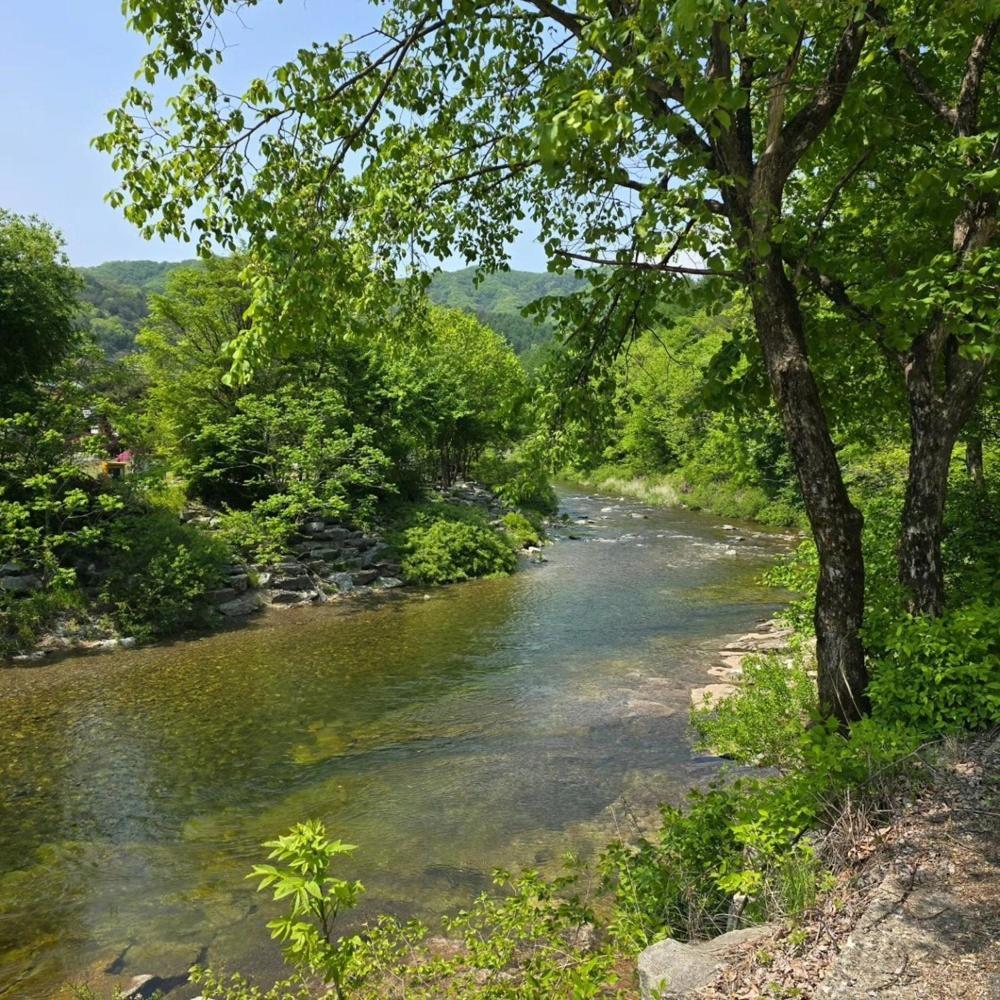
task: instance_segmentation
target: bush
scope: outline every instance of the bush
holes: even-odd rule
[[[541,530],[531,519],[520,512],[513,511],[506,514],[502,519],[503,530],[516,548],[520,549],[540,545],[542,540]]]
[[[730,785],[690,792],[687,811],[668,806],[662,809],[662,824],[655,838],[642,838],[635,844],[611,844],[599,863],[607,886],[616,894],[615,914],[609,930],[622,945],[634,951],[663,936],[690,938],[716,935],[724,930],[731,900],[738,893],[748,896],[744,917],[749,922],[792,915],[811,903],[823,883],[823,868],[804,839],[805,833],[836,821],[849,797],[852,804],[869,799],[873,808],[884,806],[883,789],[893,785],[892,768],[919,745],[919,737],[913,730],[866,721],[856,724],[845,737],[834,723],[820,723],[798,733],[788,759],[798,761],[786,775],[773,778],[739,780]]]
[[[449,520],[438,520],[428,526],[418,525],[405,530],[401,546],[403,575],[407,581],[434,585],[482,577],[507,575],[516,569],[517,558],[510,544],[488,525]]]
[[[748,656],[742,662],[742,676],[734,693],[712,707],[695,707],[691,713],[691,723],[697,734],[699,748],[743,762],[773,766],[786,769],[796,763],[799,738],[807,721],[817,710],[816,686],[807,669],[807,660],[801,642],[789,663],[779,654]]]
[[[938,618],[904,616],[869,632],[867,639],[872,652],[872,679],[868,689],[876,717],[904,723],[929,734],[981,729],[1000,722],[1000,605],[977,601]]]
[[[68,582],[61,584],[54,584],[38,592],[22,597],[0,592],[0,658],[11,656],[36,644],[43,635],[46,629],[59,614],[69,611],[77,611],[85,607],[85,598],[80,589]]]
[[[481,458],[474,468],[475,474],[506,506],[536,511],[543,514],[550,514],[556,511],[558,504],[555,493],[550,484],[548,470],[541,455],[536,453],[538,449],[529,446],[533,443],[529,441],[519,452],[511,456],[501,456],[494,453]]]
[[[548,1000],[552,997],[613,997],[615,955],[609,947],[595,948],[586,931],[595,919],[594,913],[571,891],[578,879],[577,865],[570,863],[564,875],[548,881],[532,870],[515,877],[507,871],[494,871],[494,884],[504,889],[502,896],[483,892],[468,908],[442,920],[452,945],[446,957],[428,938],[429,928],[414,920],[404,924],[388,916],[364,927],[362,933],[334,937],[338,916],[355,905],[362,885],[333,876],[331,864],[355,848],[329,839],[322,824],[310,820],[269,844],[274,865],[257,865],[250,876],[262,878],[260,889],[272,889],[275,900],[287,900],[287,913],[268,924],[273,936],[283,942],[285,959],[297,974],[266,993],[239,976],[226,980],[208,970],[192,969],[192,980],[217,1000],[298,1000],[317,995],[303,986],[317,976],[337,998],[432,1000],[447,997],[487,1000]]]
[[[229,561],[228,549],[221,540],[190,526],[180,525],[169,511],[154,510],[123,517],[115,526],[112,536],[113,559],[101,596],[120,631],[143,639],[157,638],[183,629],[209,624],[212,613],[206,602],[206,592],[221,585],[224,579],[222,567]]]

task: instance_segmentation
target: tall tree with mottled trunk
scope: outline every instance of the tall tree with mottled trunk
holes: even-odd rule
[[[364,330],[395,293],[398,268],[458,254],[488,269],[506,266],[508,245],[527,216],[536,224],[555,270],[585,264],[588,290],[573,331],[591,368],[610,358],[656,316],[659,303],[691,275],[717,275],[747,289],[755,333],[795,464],[820,556],[816,619],[820,695],[824,710],[847,722],[865,711],[866,668],[859,630],[865,601],[860,515],[848,496],[809,353],[797,279],[783,249],[790,230],[806,225],[787,194],[807,182],[830,129],[871,45],[876,7],[860,0],[755,2],[746,0],[393,0],[371,36],[309,47],[238,93],[224,93],[212,72],[225,53],[217,41],[230,8],[247,12],[254,2],[125,0],[132,24],[151,44],[139,78],[184,80],[167,111],[158,115],[153,94],[132,88],[97,145],[113,154],[123,187],[110,196],[143,231],[181,237],[195,231],[203,249],[245,240],[258,270],[253,333],[235,346],[235,373],[252,364],[254,351],[339,329]]]

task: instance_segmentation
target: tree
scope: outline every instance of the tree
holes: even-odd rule
[[[414,410],[437,460],[437,470],[442,485],[449,486],[456,476],[466,476],[470,466],[488,445],[501,450],[514,441],[516,419],[527,389],[524,370],[511,348],[500,335],[473,317],[455,310],[435,308],[430,311],[425,343],[418,346],[410,364],[420,381],[419,394],[422,402]]]
[[[395,0],[369,40],[313,45],[237,94],[223,93],[212,74],[223,53],[212,41],[229,5],[217,0],[178,5],[164,0],[125,0],[131,23],[152,45],[141,69],[146,81],[187,76],[165,117],[157,115],[152,95],[133,87],[97,145],[113,154],[124,184],[111,197],[144,232],[186,237],[191,224],[203,248],[245,236],[273,279],[256,286],[260,333],[274,346],[318,334],[353,300],[356,319],[384,308],[400,260],[458,252],[488,270],[506,265],[505,246],[527,214],[537,223],[554,268],[589,265],[587,302],[563,300],[560,312],[586,343],[581,379],[657,318],[659,303],[683,276],[715,274],[747,288],[755,331],[819,552],[820,570],[816,608],[820,697],[824,709],[847,721],[865,711],[866,666],[859,630],[865,600],[860,515],[847,494],[809,353],[797,276],[784,254],[788,231],[822,229],[823,217],[797,215],[796,190],[807,182],[867,50],[864,75],[889,63],[880,43],[909,7],[854,0],[751,3],[742,0]],[[251,363],[258,338],[236,353],[237,367]]]
[[[34,382],[49,375],[69,353],[75,341],[78,279],[67,263],[59,233],[36,217],[24,217],[0,209],[0,398],[0,409],[10,402],[10,393],[15,389],[30,390]]]
[[[911,436],[909,469],[898,549],[898,571],[913,613],[942,614],[945,603],[941,542],[949,466],[953,448],[976,407],[1000,333],[1000,260],[994,244],[1000,171],[1000,79],[991,56],[1000,22],[982,3],[922,2],[913,10],[901,7],[892,18],[883,6],[875,9],[879,43],[888,56],[886,69],[860,86],[839,129],[853,131],[853,143],[840,136],[814,168],[824,179],[799,193],[825,222],[821,229],[786,240],[786,258],[875,342],[905,392]],[[869,110],[882,105],[894,107],[895,123],[889,127],[882,112]],[[837,195],[825,205],[829,189]]]

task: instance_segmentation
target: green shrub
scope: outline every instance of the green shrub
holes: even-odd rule
[[[743,762],[774,766],[785,769],[795,763],[799,740],[804,725],[817,709],[816,686],[808,672],[807,659],[800,643],[789,662],[780,654],[750,655],[742,661],[742,675],[734,693],[711,707],[695,707],[691,713],[691,723],[697,735],[699,748]]]
[[[205,600],[206,593],[223,583],[223,566],[229,559],[229,550],[221,540],[193,527],[179,524],[169,511],[152,510],[122,518],[115,526],[112,537],[113,560],[101,595],[120,631],[145,639],[156,638],[191,627],[203,626],[210,621],[212,613]]]
[[[483,482],[506,506],[537,511],[543,514],[550,514],[556,511],[558,504],[556,496],[549,481],[549,473],[543,457],[529,440],[515,455],[499,455],[492,453],[480,459],[474,469],[475,476]]]
[[[258,502],[249,510],[227,510],[219,515],[218,532],[220,539],[245,561],[267,563],[279,561],[281,555],[287,552],[289,544],[304,516],[290,509],[281,494]]]
[[[56,582],[37,592],[21,597],[0,592],[0,658],[11,656],[31,647],[41,639],[46,629],[57,616],[68,611],[78,611],[86,606],[85,594],[68,579],[63,583]]]
[[[833,723],[820,723],[799,732],[790,758],[798,761],[788,774],[775,778],[741,779],[732,784],[689,793],[688,808],[663,807],[661,827],[655,837],[610,845],[599,862],[606,885],[617,897],[610,932],[623,946],[635,951],[661,936],[688,938],[714,935],[724,930],[731,897],[738,892],[749,897],[744,916],[749,922],[788,915],[809,904],[823,882],[823,870],[802,836],[836,818],[848,796],[854,803],[869,797],[874,807],[882,804],[882,788],[893,785],[893,767],[916,749],[921,738],[911,729],[863,720],[844,737]]]
[[[356,933],[336,937],[337,921],[344,912],[354,906],[363,886],[332,875],[331,864],[354,848],[328,838],[322,823],[310,820],[268,844],[274,865],[256,865],[250,877],[261,877],[261,889],[271,889],[276,900],[287,900],[287,913],[268,924],[273,936],[283,942],[285,958],[296,974],[266,993],[241,977],[225,979],[207,970],[192,969],[192,980],[218,1000],[300,1000],[317,994],[303,988],[310,978],[319,977],[337,998],[433,1000],[449,997],[465,1000],[548,1000],[553,997],[613,997],[615,955],[609,947],[595,947],[586,930],[596,916],[574,891],[580,872],[571,862],[563,875],[548,881],[532,870],[516,876],[501,870],[492,874],[501,894],[483,893],[466,908],[442,921],[453,947],[446,954],[436,950],[426,925],[383,917]]]
[[[872,652],[870,694],[874,713],[881,719],[899,721],[930,734],[979,729],[1000,723],[1000,604],[977,601],[947,613],[941,618],[904,616],[868,629],[868,642]]]
[[[503,529],[514,546],[519,549],[540,545],[542,540],[540,528],[522,512],[512,511],[503,516],[502,521]]]
[[[516,569],[517,559],[514,551],[508,541],[487,525],[449,520],[439,520],[427,525],[418,525],[404,530],[401,547],[403,575],[408,581],[434,585],[482,577],[499,576],[511,573]]]

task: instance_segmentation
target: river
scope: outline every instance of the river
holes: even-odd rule
[[[679,801],[686,787],[710,779],[719,762],[693,755],[686,732],[687,699],[725,636],[747,630],[775,610],[777,595],[756,583],[761,571],[788,542],[741,524],[739,542],[717,518],[562,489],[559,497],[571,523],[545,551],[546,561],[507,578],[397,594],[372,605],[331,605],[270,613],[243,628],[140,650],[68,659],[44,666],[0,670],[0,998],[52,998],[67,981],[88,981],[103,990],[133,974],[180,976],[195,960],[273,976],[278,952],[263,926],[274,912],[244,875],[263,856],[259,844],[303,818],[321,817],[334,835],[360,846],[340,873],[366,883],[362,917],[381,911],[428,916],[467,901],[487,884],[492,866],[547,865],[570,849],[586,854],[609,838],[626,802],[640,810],[659,800]]]

